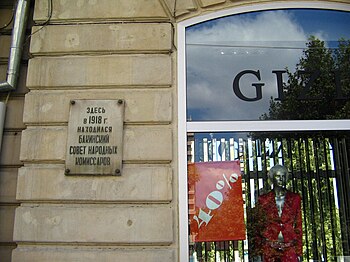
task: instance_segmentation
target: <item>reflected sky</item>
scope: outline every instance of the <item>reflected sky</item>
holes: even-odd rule
[[[301,56],[311,34],[326,42],[327,47],[333,48],[337,46],[337,41],[341,38],[350,39],[350,31],[347,27],[350,23],[350,14],[346,12],[325,10],[288,9],[288,10],[263,11],[230,16],[194,25],[186,29],[186,55],[187,77],[187,117],[188,121],[223,120],[258,120],[262,114],[268,112],[270,98],[278,96],[276,74],[272,73],[273,70],[282,70],[286,68],[293,72]],[[255,75],[244,75],[239,81],[241,93],[248,98],[256,98],[256,91],[252,83],[263,83],[261,100],[251,102],[243,101],[234,94],[232,86],[233,80],[242,70],[259,70],[260,76],[260,82]],[[283,74],[283,82],[287,81],[286,74]]]

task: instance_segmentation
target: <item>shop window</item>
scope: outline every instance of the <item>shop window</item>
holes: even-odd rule
[[[349,252],[349,214],[350,205],[348,195],[350,189],[349,178],[349,148],[350,139],[349,132],[274,132],[216,133],[197,133],[189,134],[188,140],[191,147],[188,166],[189,196],[189,216],[190,220],[189,241],[190,256],[192,261],[249,261],[263,255],[268,250],[274,258],[287,256],[285,261],[294,261],[294,252],[305,261],[337,261]],[[269,239],[260,239],[265,236],[263,227],[269,227],[271,221],[267,221],[263,212],[257,212],[259,206],[258,201],[261,196],[267,195],[272,189],[268,174],[272,167],[283,166],[288,170],[289,179],[286,186],[287,190],[301,196],[299,229],[295,218],[296,214],[288,210],[288,206],[296,207],[286,201],[281,222],[287,224],[288,216],[293,219],[294,227],[293,232],[300,230],[300,235],[289,240],[286,231],[283,244],[275,243],[276,251],[264,244]],[[240,183],[238,194],[233,191],[236,183]],[[280,220],[277,214],[270,219]],[[282,252],[289,252],[290,258]],[[269,211],[275,211],[273,207]]]
[[[185,85],[183,97],[186,101],[186,109],[183,113],[186,147],[186,159],[180,157],[180,162],[186,162],[181,170],[180,187],[186,185],[186,192],[180,190],[180,195],[185,201],[180,200],[180,217],[180,239],[186,239],[186,261],[260,261],[345,261],[350,258],[350,175],[349,171],[350,141],[350,32],[350,13],[346,11],[308,8],[274,8],[262,10],[240,10],[233,14],[223,14],[219,17],[183,26],[184,51],[180,55],[184,68],[183,80]],[[277,181],[280,173],[286,174],[285,182]]]

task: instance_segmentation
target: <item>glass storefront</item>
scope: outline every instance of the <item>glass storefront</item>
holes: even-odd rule
[[[185,31],[187,148],[188,252],[190,261],[346,261],[350,255],[350,175],[349,171],[350,141],[350,54],[350,13],[344,11],[294,8],[288,9],[257,11],[225,16],[188,26]],[[305,121],[305,127],[294,129],[292,121]],[[266,123],[260,130],[257,123]],[[251,129],[246,127],[247,120],[251,125]],[[241,124],[245,126],[243,133]]]

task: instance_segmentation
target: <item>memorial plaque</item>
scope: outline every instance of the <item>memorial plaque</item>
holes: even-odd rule
[[[124,109],[124,101],[120,99],[118,100],[75,100],[71,101],[68,128],[66,163],[66,175],[121,175],[122,167],[122,157]]]

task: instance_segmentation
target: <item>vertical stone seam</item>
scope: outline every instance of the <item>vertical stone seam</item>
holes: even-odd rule
[[[202,2],[199,0],[191,0],[193,1],[196,6],[197,4],[197,10],[200,12],[204,11],[203,10]]]
[[[175,20],[176,3],[176,0],[175,0],[173,10],[171,10],[171,6],[169,6],[165,0],[159,0],[159,2],[162,7],[168,16],[171,22],[173,23]]]

